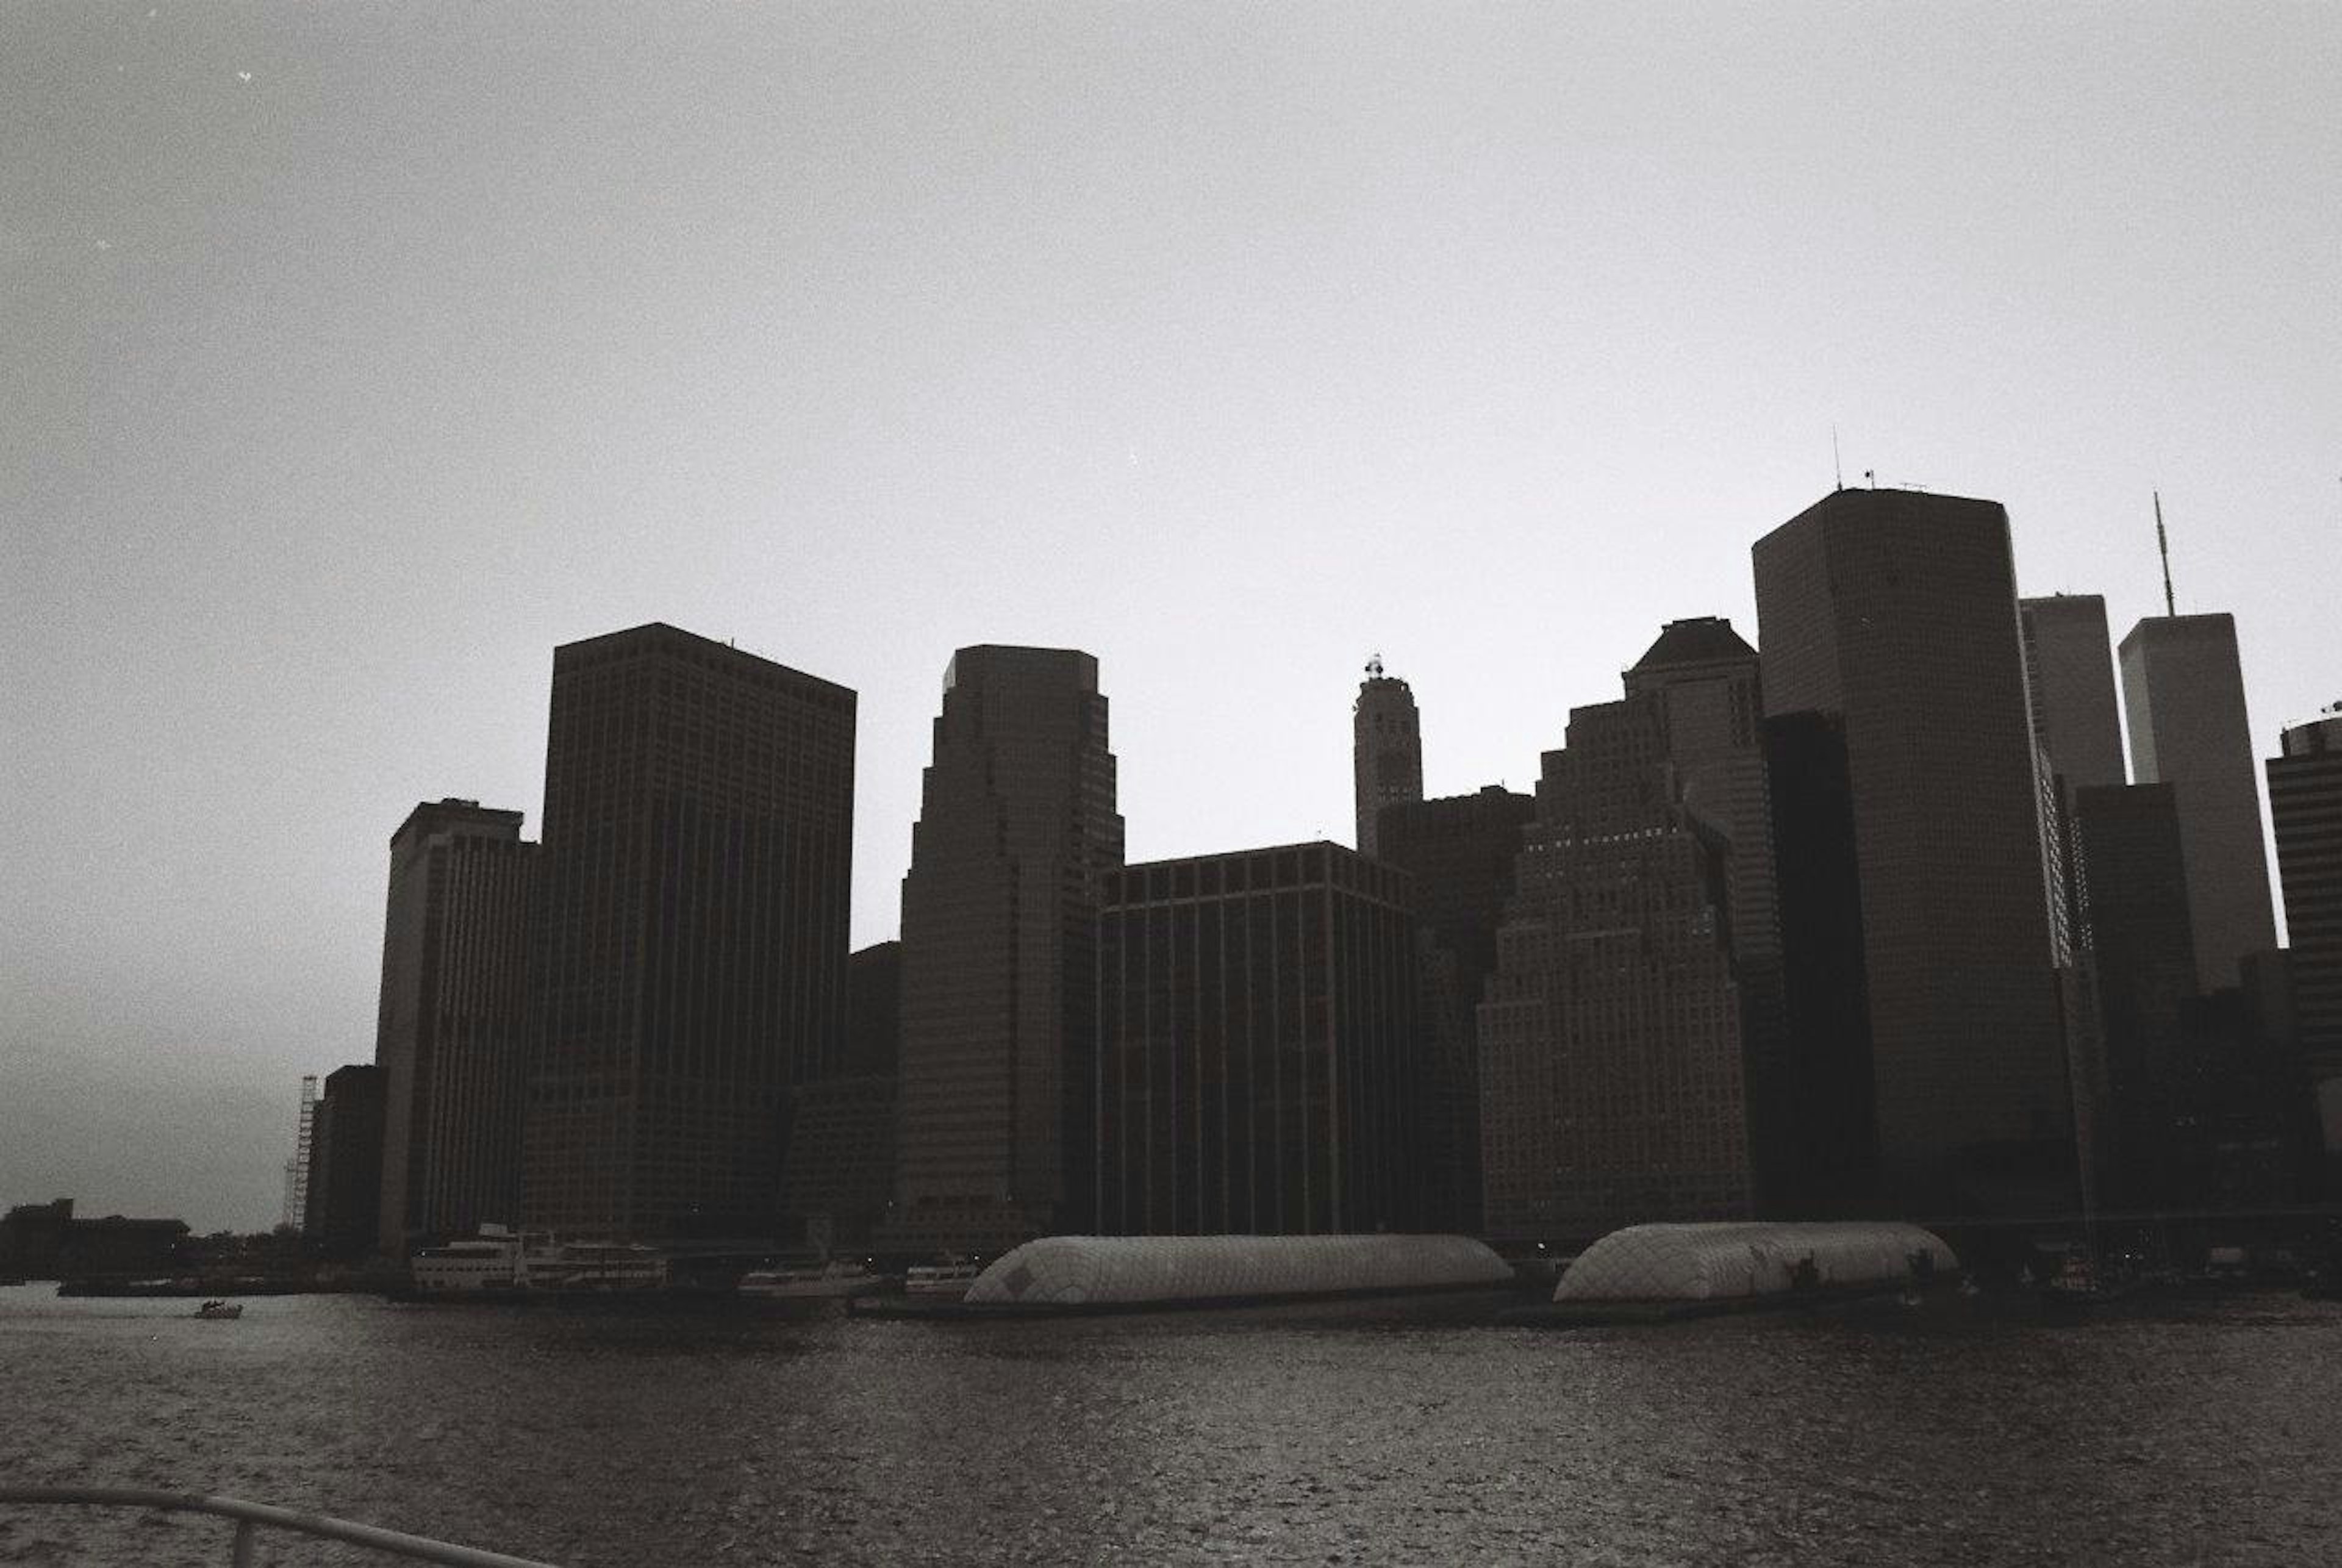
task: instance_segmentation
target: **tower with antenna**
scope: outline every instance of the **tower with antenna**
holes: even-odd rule
[[[1354,772],[1356,847],[1369,857],[1376,854],[1376,818],[1384,804],[1422,800],[1423,787],[1419,715],[1407,682],[1386,674],[1379,653],[1368,660],[1354,708]]]

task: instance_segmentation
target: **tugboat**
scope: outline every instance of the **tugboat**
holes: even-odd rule
[[[222,1299],[205,1300],[192,1315],[199,1320],[231,1321],[240,1319],[243,1309],[242,1303],[231,1303]]]

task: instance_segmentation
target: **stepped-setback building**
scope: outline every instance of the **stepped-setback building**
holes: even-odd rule
[[[880,1242],[899,1250],[1001,1251],[1032,1235],[1084,1227],[1094,1194],[1096,919],[1104,876],[1123,864],[1123,827],[1096,659],[1075,650],[985,645],[959,649],[947,670],[903,894],[896,1194]]]

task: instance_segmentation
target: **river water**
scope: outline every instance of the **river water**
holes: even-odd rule
[[[986,1324],[394,1305],[359,1295],[253,1299],[239,1323],[195,1322],[184,1301],[60,1301],[44,1285],[0,1289],[0,1481],[173,1487],[272,1502],[569,1564],[960,1562],[1795,1563],[2306,1563],[2342,1560],[2342,1306],[2268,1294],[2067,1328],[1981,1321],[1949,1307],[1882,1318],[1790,1315],[1575,1333],[1486,1327],[1486,1302],[1318,1306]],[[0,1563],[225,1563],[229,1527],[215,1521],[109,1511],[0,1507]],[[277,1535],[265,1563],[391,1562]]]

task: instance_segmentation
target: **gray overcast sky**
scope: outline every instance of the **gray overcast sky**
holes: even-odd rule
[[[52,1196],[241,1228],[273,1220],[298,1074],[371,1058],[387,835],[416,799],[459,794],[538,814],[551,647],[657,617],[859,690],[856,940],[892,935],[939,676],[954,646],[982,640],[1080,645],[1101,657],[1134,859],[1349,833],[1347,703],[1372,650],[1416,686],[1434,793],[1531,780],[1572,704],[1604,700],[1665,618],[1725,613],[1754,637],[1748,544],[1828,488],[1834,423],[1848,472],[2005,501],[2027,592],[2103,592],[2117,634],[2157,605],[2149,489],[2163,490],[2182,607],[2237,614],[2257,742],[2342,694],[2334,604],[2342,565],[2342,7],[1440,5],[245,5],[14,1],[0,11],[0,617],[8,814],[0,923],[0,1203]]]

